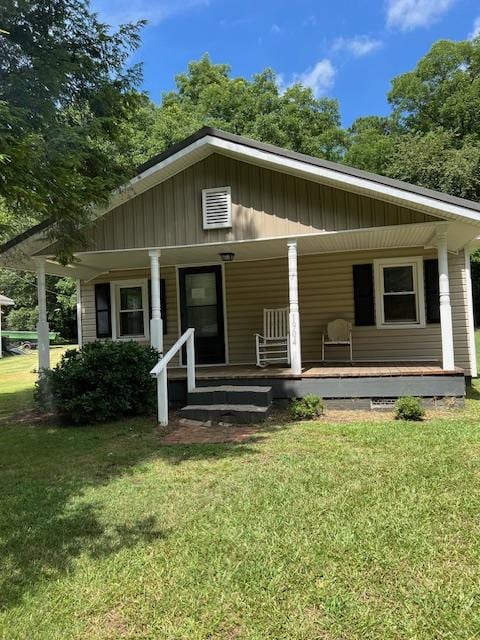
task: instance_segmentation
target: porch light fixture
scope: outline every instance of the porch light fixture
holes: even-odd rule
[[[235,254],[231,252],[224,252],[219,254],[220,257],[223,262],[230,262],[234,260]]]

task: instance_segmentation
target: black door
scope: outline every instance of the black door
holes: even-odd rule
[[[195,347],[196,363],[201,364],[216,364],[225,362],[225,345],[222,279],[221,266],[215,266],[184,268],[179,270],[180,294],[181,324],[182,333],[192,326],[195,330]],[[185,353],[182,354],[183,362],[186,363]]]

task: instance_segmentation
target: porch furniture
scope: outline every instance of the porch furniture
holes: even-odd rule
[[[289,308],[278,308],[276,309],[264,309],[264,322],[263,335],[255,334],[256,340],[256,348],[257,366],[264,367],[270,364],[286,363],[290,364],[289,326],[288,321]]]
[[[325,347],[330,345],[343,346],[348,346],[350,354],[350,363],[353,359],[352,332],[352,323],[343,319],[337,319],[327,324],[326,334],[322,333],[322,361],[325,361]]]

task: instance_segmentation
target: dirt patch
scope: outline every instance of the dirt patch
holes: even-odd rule
[[[127,620],[121,611],[117,609],[113,609],[102,616],[95,617],[92,625],[91,626],[91,632],[98,631],[99,629],[103,630],[105,637],[112,640],[121,638],[125,638],[129,636],[129,632]]]
[[[0,419],[0,426],[5,425],[16,425],[14,424],[22,425],[26,424],[31,425],[52,425],[58,422],[54,414],[43,412],[36,408],[32,408]]]
[[[195,421],[186,421],[176,420],[167,428],[158,426],[157,431],[160,436],[160,441],[163,445],[186,444],[211,444],[234,443],[242,443],[249,439],[262,428],[258,425],[231,425],[208,423],[195,423]]]

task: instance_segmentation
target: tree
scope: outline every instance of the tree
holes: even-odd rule
[[[456,42],[443,40],[434,44],[431,49],[418,63],[414,70],[396,77],[392,83],[392,88],[388,97],[393,109],[394,116],[398,118],[407,132],[426,133],[438,130],[452,132],[458,145],[466,138],[472,136],[478,141],[480,134],[480,123],[478,116],[480,105],[480,36],[474,40]]]
[[[370,117],[357,120],[349,131],[350,146],[344,158],[345,162],[389,176],[477,201],[480,197],[480,73],[480,37],[472,41],[457,42],[441,41],[434,44],[431,49],[418,63],[414,70],[396,77],[392,82],[392,88],[388,96],[393,112],[386,118]]]
[[[441,130],[424,133],[407,133],[398,137],[390,149],[390,153],[385,165],[387,175],[412,183],[441,191],[476,201],[480,200],[480,144],[476,143],[470,138],[458,145],[453,132]]]
[[[124,144],[125,123],[129,121],[138,106],[139,96],[136,90],[141,77],[141,69],[138,65],[128,66],[128,57],[139,44],[139,32],[143,23],[123,25],[113,34],[89,9],[88,0],[3,0],[0,10],[0,193],[5,208],[15,217],[17,226],[48,218],[52,220],[51,237],[60,240],[60,257],[65,261],[70,257],[72,245],[82,239],[81,229],[93,208],[106,202],[111,191],[125,180],[131,170],[121,149]]]
[[[25,330],[35,330],[38,319],[36,276],[32,273],[11,271],[3,268],[0,272],[0,291],[15,301],[15,307],[7,307],[3,309],[5,316],[5,326],[10,329]],[[47,313],[51,330],[59,332],[62,337],[71,340],[76,338],[76,288],[75,281],[70,278],[60,278],[56,276],[47,276],[46,280],[47,296]]]
[[[344,164],[380,174],[386,174],[389,159],[395,147],[395,136],[398,132],[392,117],[368,116],[359,118],[354,122],[349,131],[350,144],[343,158]]]
[[[346,136],[341,128],[338,101],[327,98],[316,99],[310,88],[297,84],[281,93],[275,73],[269,68],[250,79],[231,77],[229,65],[212,63],[207,53],[199,61],[190,62],[186,73],[179,74],[176,78],[176,90],[164,94],[159,108],[145,101],[138,120],[139,124],[131,134],[132,146],[132,160],[138,164],[206,125],[285,147],[297,151],[334,160],[340,159],[345,149]]]

